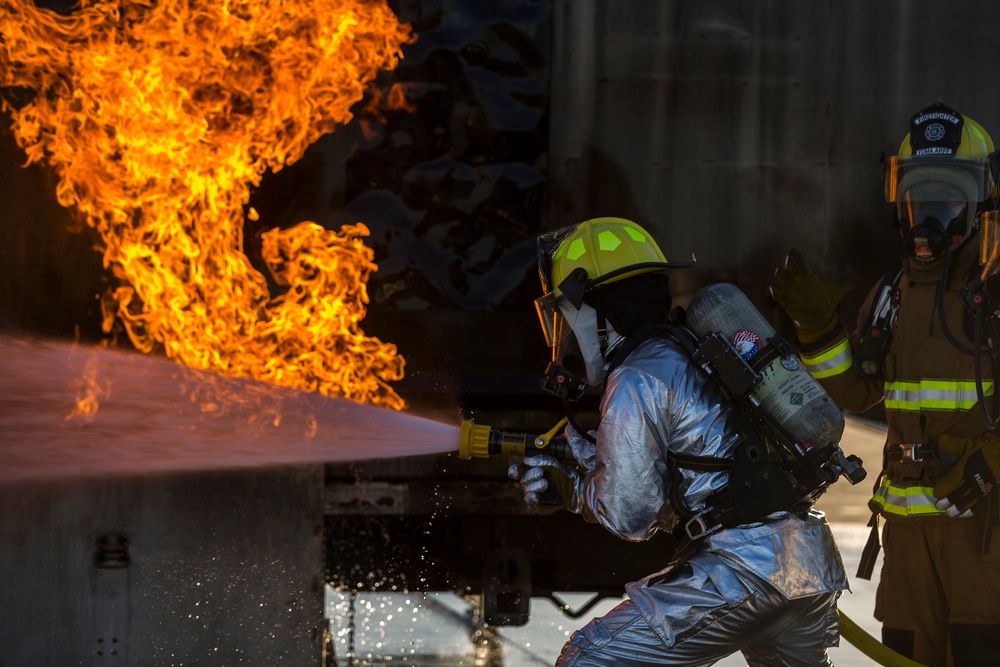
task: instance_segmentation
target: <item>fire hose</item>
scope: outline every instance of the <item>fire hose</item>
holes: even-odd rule
[[[922,663],[918,663],[886,646],[859,626],[842,611],[838,609],[841,628],[841,635],[861,652],[881,665],[888,667],[924,667]]]
[[[536,435],[505,431],[485,425],[475,425],[472,420],[463,420],[460,428],[459,443],[459,457],[463,459],[482,458],[503,455],[523,457],[545,454],[564,460],[572,459],[566,439],[556,435],[566,426],[565,418],[546,433]],[[886,646],[859,626],[842,611],[838,610],[841,627],[841,635],[861,652],[884,667],[923,667],[922,665],[900,654]]]

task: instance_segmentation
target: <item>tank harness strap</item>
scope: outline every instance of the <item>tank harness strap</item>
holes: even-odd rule
[[[899,308],[898,285],[903,273],[901,261],[896,260],[880,282],[877,294],[860,335],[857,353],[855,357],[855,367],[859,374],[867,378],[873,378],[880,372],[892,339],[890,328]]]
[[[650,580],[650,585],[664,580],[690,557],[707,537],[722,530],[758,521],[778,510],[808,510],[812,503],[803,501],[803,494],[788,471],[768,461],[766,444],[746,421],[742,421],[734,458],[703,457],[668,453],[668,470],[671,477],[671,504],[679,520],[672,533],[677,544],[670,564],[663,572]],[[692,512],[680,496],[679,469],[709,472],[730,470],[730,482],[706,498],[703,510]]]
[[[706,456],[699,456],[680,454],[667,450],[668,473],[671,480],[671,506],[680,519],[673,532],[675,538],[681,543],[716,531],[724,513],[727,513],[729,508],[719,510],[717,515],[714,507],[709,507],[698,513],[691,511],[681,493],[679,468],[700,472],[722,472],[731,471],[735,464],[735,459]]]
[[[803,489],[791,470],[773,463],[767,437],[740,405],[734,405],[738,437],[733,458],[687,455],[674,452],[666,448],[668,473],[671,480],[670,503],[679,520],[673,531],[677,544],[670,566],[650,583],[662,580],[693,553],[706,537],[721,530],[758,521],[775,512],[782,510],[795,511],[808,509],[812,504],[810,497],[811,489]],[[669,323],[658,323],[644,326],[626,339],[613,354],[605,374],[605,389],[608,376],[643,342],[655,335],[666,336],[680,345],[693,361],[699,350],[697,336],[683,325],[684,311],[676,308]],[[703,510],[695,512],[688,507],[681,494],[680,469],[702,472],[730,472],[729,482],[705,499]],[[719,383],[713,374],[709,374],[713,383]]]
[[[870,580],[872,576],[877,557],[881,547],[879,537],[879,513],[873,513],[867,525],[872,528],[865,546],[862,552],[856,576],[861,579]]]
[[[880,282],[878,294],[874,300],[860,337],[855,363],[856,370],[862,377],[871,378],[876,377],[880,372],[891,341],[890,327],[898,309],[898,285],[902,275],[902,266],[900,261],[896,260]],[[879,513],[873,512],[867,525],[871,528],[868,540],[862,552],[856,576],[861,579],[870,580],[881,548],[879,532]],[[883,470],[887,463],[886,452],[883,451]],[[880,476],[876,479],[873,491],[878,488]]]
[[[687,455],[672,452],[668,452],[668,457],[677,463],[680,468],[701,472],[713,472],[726,471],[733,468],[734,463],[733,459],[717,457]]]
[[[629,336],[622,341],[612,355],[605,370],[602,391],[606,390],[607,380],[613,371],[622,364],[633,351],[644,341],[657,335],[669,337],[680,345],[690,355],[696,347],[696,341],[693,333],[681,326],[667,323],[655,323],[641,326],[633,335]]]
[[[879,509],[873,508],[871,517],[867,525],[871,528],[870,535],[862,552],[856,576],[861,579],[870,580],[881,548],[879,532]],[[889,453],[888,444],[882,448],[881,470],[887,469],[889,461]],[[876,475],[872,487],[872,494],[878,493],[884,474]]]
[[[673,469],[683,469],[705,472],[730,471],[729,482],[705,499],[705,509],[696,513],[681,507],[674,507],[685,523],[674,531],[679,539],[698,539],[723,529],[758,521],[778,510],[807,509],[812,503],[803,500],[806,495],[788,470],[773,463],[769,457],[769,448],[765,440],[747,420],[741,419],[739,426],[739,439],[734,449],[734,459],[706,457],[680,457],[672,453],[667,456],[673,459]]]
[[[1000,494],[995,487],[982,502],[984,509],[984,514],[981,521],[980,550],[981,554],[989,554],[994,530],[1000,523]]]

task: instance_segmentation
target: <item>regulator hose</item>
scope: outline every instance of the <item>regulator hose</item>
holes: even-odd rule
[[[902,655],[891,649],[869,634],[846,615],[843,611],[838,609],[841,628],[841,636],[867,656],[881,665],[888,667],[925,667],[924,665]]]

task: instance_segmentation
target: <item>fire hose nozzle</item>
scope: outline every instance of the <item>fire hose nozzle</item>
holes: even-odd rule
[[[484,458],[490,456],[489,445],[492,428],[486,425],[476,425],[470,420],[463,420],[461,424],[459,438],[459,457],[463,459],[470,459],[474,457],[479,457]]]
[[[471,420],[462,420],[459,436],[459,458],[470,459],[474,457],[489,457],[499,455],[512,455],[522,457],[540,454],[549,454],[561,459],[571,456],[565,439],[554,436],[564,426],[568,420],[564,419],[546,434],[536,435],[503,431],[486,425],[477,425]]]

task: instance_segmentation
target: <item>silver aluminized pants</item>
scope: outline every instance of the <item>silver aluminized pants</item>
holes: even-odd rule
[[[827,647],[839,634],[836,604],[840,591],[788,600],[761,580],[757,592],[738,604],[720,607],[703,619],[701,623],[671,648],[667,648],[629,599],[602,617],[593,620],[571,636],[556,663],[557,667],[627,667],[670,665],[688,667],[708,666],[741,650],[750,667],[830,667]],[[685,592],[681,588],[677,593],[682,600]]]

